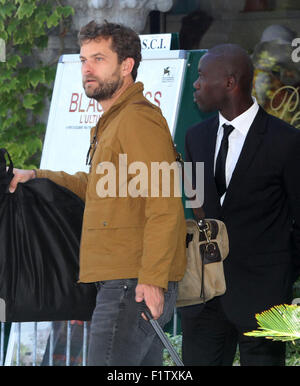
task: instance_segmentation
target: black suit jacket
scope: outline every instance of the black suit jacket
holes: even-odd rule
[[[292,295],[292,282],[293,268],[292,261],[295,256],[300,262],[300,131],[267,113],[260,107],[253,123],[250,128],[234,171],[222,207],[217,193],[214,177],[214,156],[217,132],[219,124],[218,117],[211,118],[192,127],[187,131],[185,153],[186,161],[197,162],[204,162],[204,210],[207,218],[218,218],[224,221],[228,229],[230,252],[224,263],[224,267],[227,289],[225,294],[219,298],[228,318],[235,323],[244,326],[255,326],[255,313],[264,311],[274,305],[290,302]]]

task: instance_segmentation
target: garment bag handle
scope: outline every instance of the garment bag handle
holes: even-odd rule
[[[2,148],[0,148],[0,192],[3,193],[8,191],[8,187],[12,178],[13,178],[13,163],[9,154],[6,149]],[[7,160],[8,158],[8,162],[7,164]]]

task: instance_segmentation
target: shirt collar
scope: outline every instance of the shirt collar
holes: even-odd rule
[[[228,121],[219,111],[219,126],[218,135],[224,123],[227,124],[234,126],[234,128],[238,130],[243,136],[246,136],[248,132],[250,127],[254,120],[259,108],[259,106],[255,97],[252,97],[253,103],[250,107],[250,108],[235,118],[231,121]]]

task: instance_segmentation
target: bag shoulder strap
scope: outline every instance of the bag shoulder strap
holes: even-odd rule
[[[193,185],[191,183],[184,174],[184,161],[181,154],[177,151],[176,144],[175,145],[173,141],[173,146],[176,157],[176,161],[180,163],[181,166],[183,179],[184,179],[186,184],[190,184],[188,185],[191,186]],[[205,214],[203,208],[200,206],[196,208],[192,208],[195,218],[199,225],[203,222],[204,222],[205,216]]]

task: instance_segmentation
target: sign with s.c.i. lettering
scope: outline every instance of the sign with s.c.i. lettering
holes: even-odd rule
[[[142,50],[170,50],[171,48],[171,40],[172,34],[159,34],[155,35],[151,34],[152,35],[140,35],[141,44]]]

